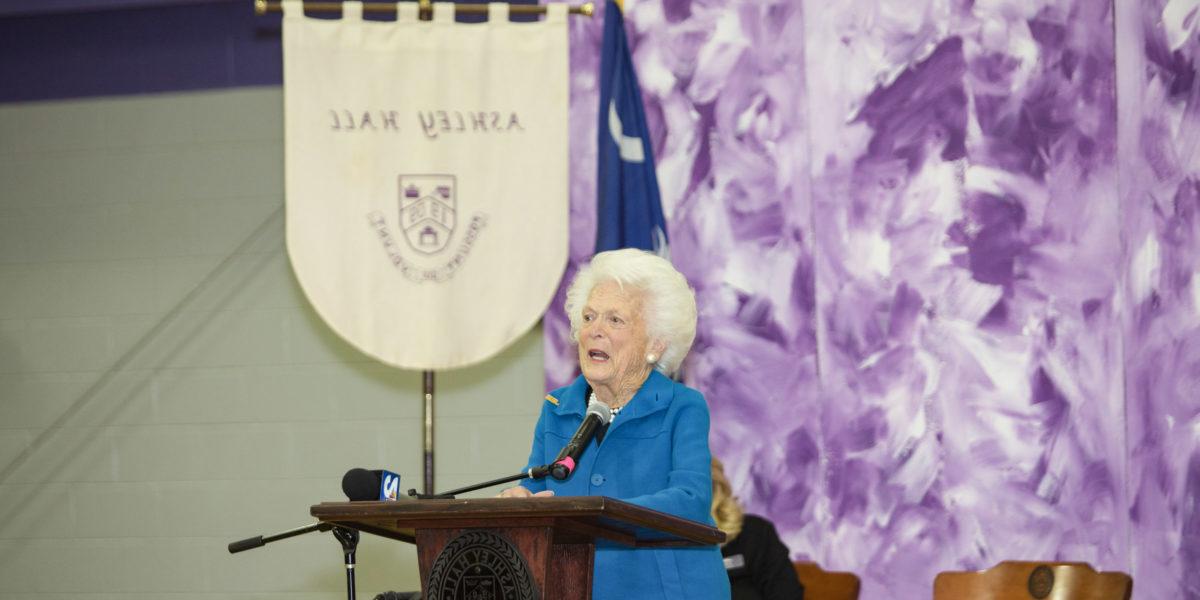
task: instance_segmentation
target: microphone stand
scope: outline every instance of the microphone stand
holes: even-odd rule
[[[355,577],[354,567],[355,563],[356,546],[359,540],[359,533],[357,530],[334,526],[333,533],[335,537],[340,543],[343,549],[345,563],[347,582],[347,596],[348,600],[356,600]]]
[[[355,577],[354,569],[356,549],[360,533],[356,530],[324,522],[320,522],[267,536],[257,536],[233,542],[228,545],[228,551],[232,554],[255,548],[261,547],[268,543],[316,531],[333,531],[334,536],[342,546],[345,562],[347,582],[347,600],[356,600]]]
[[[524,472],[460,488],[437,494],[426,494],[418,493],[415,488],[408,489],[408,495],[417,499],[454,499],[456,495],[510,482],[523,480],[529,478],[540,479],[551,473],[551,465],[545,465],[534,467]]]

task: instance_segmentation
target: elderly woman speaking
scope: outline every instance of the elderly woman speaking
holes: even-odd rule
[[[713,526],[710,510],[712,487],[708,440],[709,414],[702,393],[669,379],[687,354],[695,337],[697,311],[694,296],[684,277],[666,260],[644,251],[627,249],[600,253],[578,273],[568,290],[565,305],[583,374],[570,385],[548,394],[536,427],[528,467],[550,464],[581,424],[589,401],[599,401],[611,408],[612,422],[597,432],[567,480],[528,480],[500,495],[514,497],[550,495],[604,495]],[[684,600],[729,599],[730,589],[718,546],[645,550],[598,544],[595,555],[592,597],[596,600],[643,599]]]

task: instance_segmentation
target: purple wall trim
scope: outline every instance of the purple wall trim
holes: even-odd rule
[[[256,17],[249,1],[181,6],[165,6],[118,11],[53,14],[0,19],[0,83],[0,102],[25,102],[73,97],[126,95],[168,91],[197,90],[253,85],[280,85],[283,81],[282,52],[280,45],[280,16]]]
[[[279,15],[255,16],[250,2],[239,1],[117,10],[0,18],[0,102],[21,102],[78,97],[137,94],[260,85],[279,85],[283,81]]]
[[[230,3],[232,0],[0,0],[0,17],[16,15],[27,15],[48,13],[83,12],[118,9],[142,8],[158,6],[197,4]],[[243,4],[250,4],[246,0]]]
[[[34,0],[15,0],[0,7],[0,104],[81,97],[125,95],[282,84],[281,15],[256,16],[251,0],[48,0],[44,8]],[[387,15],[367,14],[368,20],[387,20]],[[513,4],[537,4],[537,0],[509,0]],[[459,22],[481,21],[483,17],[465,16]],[[515,16],[514,22],[531,18]]]

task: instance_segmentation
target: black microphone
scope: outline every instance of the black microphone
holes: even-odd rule
[[[398,500],[399,496],[400,475],[387,470],[368,470],[360,468],[356,468],[348,470],[342,479],[342,490],[350,501]]]
[[[342,490],[350,501],[365,501],[378,500],[383,474],[383,470],[368,470],[360,468],[353,468],[346,472],[342,480]]]
[[[598,428],[609,423],[612,418],[611,409],[605,404],[599,401],[593,401],[589,405],[582,423],[572,438],[564,447],[550,467],[550,475],[557,480],[564,480],[573,472],[582,453],[595,435]]]

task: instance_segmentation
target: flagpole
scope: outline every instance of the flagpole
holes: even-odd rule
[[[423,486],[425,494],[434,494],[434,394],[435,372],[431,370],[424,370],[423,375],[423,389],[424,407],[423,411],[424,423],[423,447],[424,453],[424,473]]]
[[[323,13],[341,13],[343,3],[339,1],[303,1],[304,12]],[[509,10],[510,14],[519,15],[545,15],[548,5],[511,4]],[[265,14],[282,12],[281,0],[254,0],[255,14],[260,16]],[[389,2],[363,2],[363,13],[371,13],[396,14],[396,4]],[[456,14],[484,15],[488,14],[488,4],[484,3],[454,4]],[[592,17],[596,9],[591,1],[582,4],[569,6],[568,14]],[[432,3],[428,0],[419,0],[420,12],[424,20],[426,14],[432,14]]]

